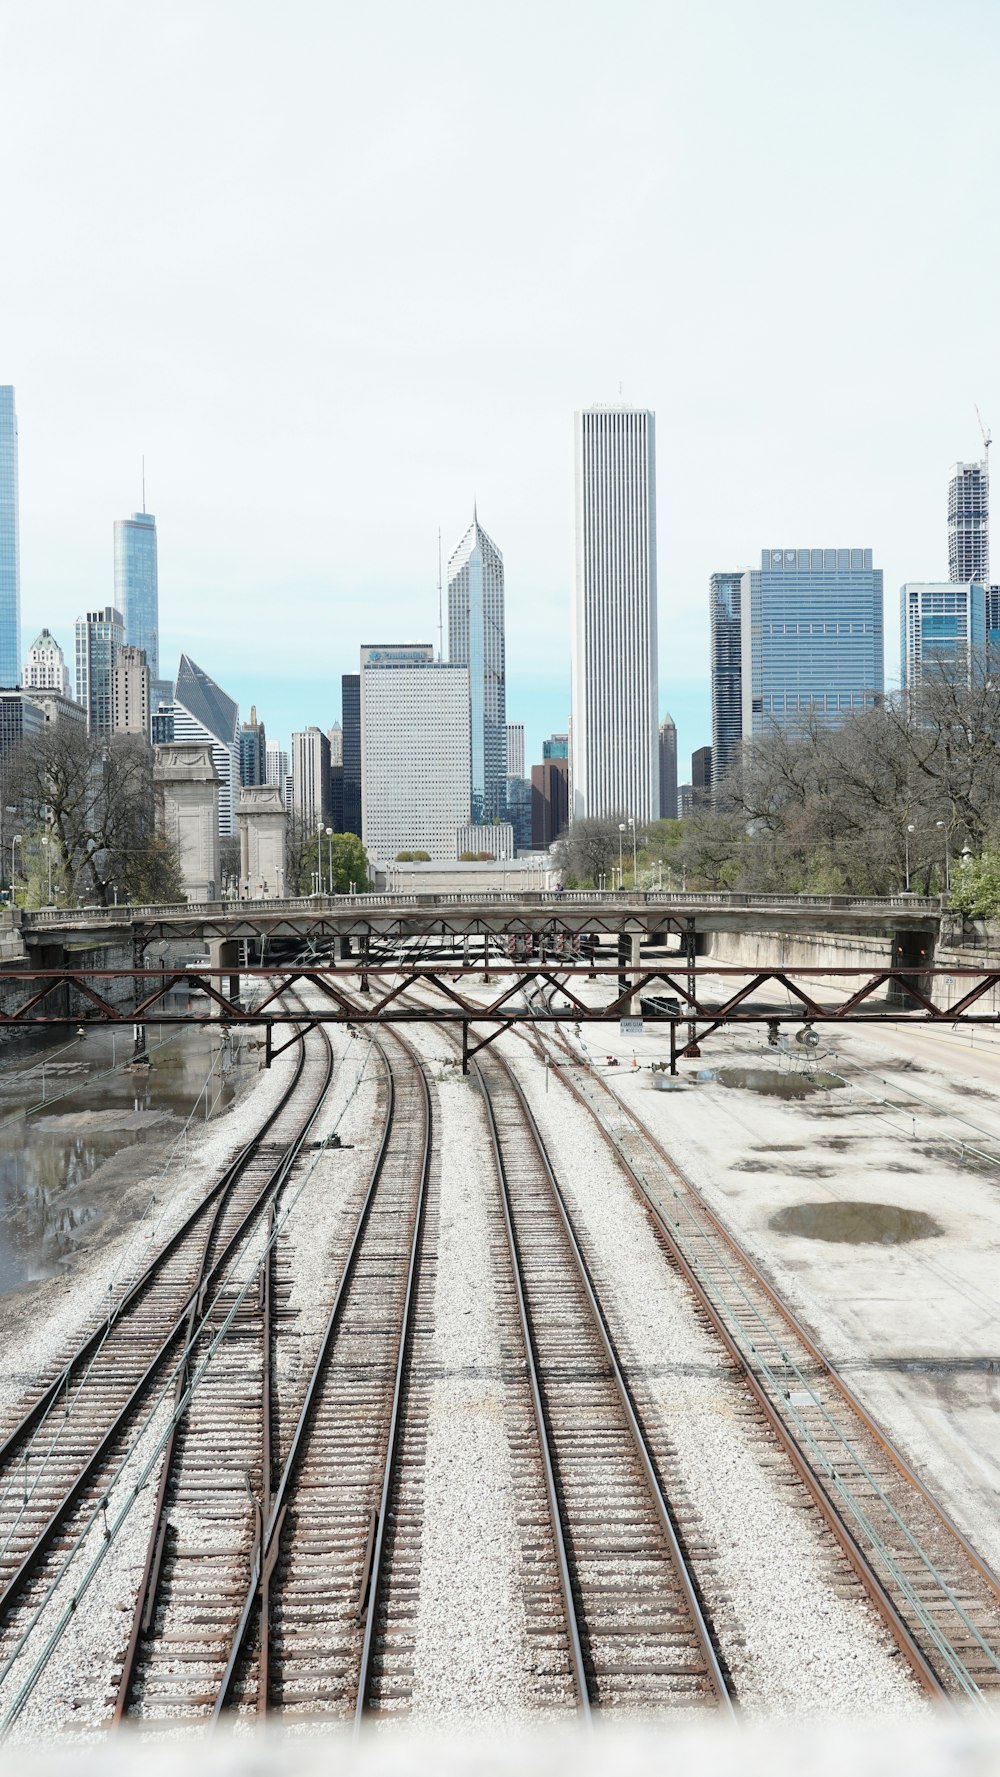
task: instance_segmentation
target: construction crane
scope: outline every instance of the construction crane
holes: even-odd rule
[[[983,440],[984,448],[984,461],[988,470],[989,456],[989,451],[992,440],[992,436],[991,431],[986,428],[983,422],[978,405],[974,404],[978,422]]]

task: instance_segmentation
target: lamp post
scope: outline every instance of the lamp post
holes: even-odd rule
[[[910,890],[910,870],[909,847],[909,835],[915,831],[915,824],[909,823],[905,826],[904,835],[905,882],[905,887],[907,894]]]
[[[328,843],[328,893],[332,896],[334,892],[334,878],[332,860],[332,846],[333,828],[328,826],[325,830]]]
[[[939,819],[936,823],[937,828],[942,831],[944,835],[945,857],[945,892],[950,894],[950,856],[948,827],[946,822]]]
[[[321,818],[317,824],[317,880],[318,892],[322,895],[324,885],[323,881],[322,860],[322,839],[324,831],[324,823]]]
[[[15,847],[21,845],[22,841],[22,835],[13,835],[11,841],[11,897],[13,905],[14,897]]]
[[[52,901],[52,854],[51,849],[50,836],[47,834],[42,836],[42,842],[46,849],[47,867],[47,905],[51,907]]]
[[[626,825],[623,820],[619,825],[619,893],[623,888],[623,842],[626,829]]]
[[[633,861],[633,890],[638,889],[637,866],[637,841],[636,826],[634,817],[628,816],[628,825],[631,830],[632,839]]]

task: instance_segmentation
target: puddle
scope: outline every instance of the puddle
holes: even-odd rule
[[[187,1114],[201,1098],[202,1087],[218,1043],[216,1033],[192,1028],[159,1048],[160,1027],[149,1026],[150,1067],[139,1073],[121,1071],[106,1078],[94,1079],[130,1052],[131,1044],[120,1032],[90,1028],[83,1042],[50,1041],[10,1045],[0,1063],[0,1294],[58,1274],[79,1244],[116,1206],[138,1171],[167,1151]],[[228,1069],[215,1112],[224,1111],[236,1093],[236,1075]],[[14,1115],[18,1108],[53,1103],[26,1118]],[[150,1156],[135,1152],[148,1147]]]
[[[747,1067],[723,1067],[704,1077],[713,1078],[723,1086],[748,1090],[786,1100],[801,1100],[813,1093],[841,1087],[845,1083],[839,1076],[818,1071],[813,1073],[788,1073],[770,1069]]]
[[[774,1213],[768,1227],[778,1232],[838,1243],[896,1245],[944,1234],[944,1229],[932,1217],[922,1212],[884,1203],[826,1201],[793,1205]]]

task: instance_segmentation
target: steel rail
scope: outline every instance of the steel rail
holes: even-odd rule
[[[377,1043],[386,1068],[387,1102],[379,1146],[281,1474],[253,1560],[250,1579],[210,1719],[214,1725],[233,1704],[235,1683],[255,1619],[260,1623],[261,1665],[258,1681],[258,1714],[267,1714],[270,1700],[262,1682],[271,1667],[269,1594],[270,1582],[278,1557],[285,1518],[297,1475],[306,1450],[320,1387],[332,1353],[365,1234],[389,1152],[396,1114],[396,1089],[393,1071],[383,1044]],[[414,1220],[405,1303],[406,1319],[401,1331],[386,1466],[395,1454],[402,1370],[409,1326],[414,1273],[430,1166],[431,1138],[431,1103],[426,1074],[409,1045],[401,1044],[417,1070],[422,1086],[425,1120],[420,1182]],[[369,1583],[369,1619],[373,1621],[377,1581],[376,1558],[381,1561],[383,1544],[381,1535],[372,1556]],[[383,1509],[378,1516],[380,1531],[385,1521],[384,1501],[388,1496],[388,1480],[383,1483]]]
[[[896,1643],[926,1693],[939,1700],[952,1700],[932,1663],[917,1642],[897,1603],[889,1594],[801,1446],[788,1428],[724,1319],[666,1215],[636,1166],[629,1160],[575,1081],[562,1073],[563,1083],[589,1112],[607,1144],[635,1186],[673,1262],[683,1276],[738,1369],[742,1379]],[[625,1111],[642,1139],[647,1140],[700,1210],[705,1209],[714,1227],[719,1223],[701,1195],[670,1158],[640,1120],[600,1081],[611,1102]],[[756,1266],[734,1238],[726,1233],[726,1244],[747,1268],[754,1282],[763,1283]],[[951,1530],[950,1521],[922,1484],[918,1490],[936,1510],[943,1523]],[[833,1369],[811,1341],[806,1341],[811,1356],[814,1352],[824,1375]],[[861,1413],[867,1428],[870,1423],[879,1444],[888,1450],[888,1442],[867,1415]],[[790,1328],[796,1325],[790,1311],[784,1316]],[[767,1298],[779,1306],[772,1290],[766,1289]],[[567,1043],[563,1045],[570,1060],[576,1061]],[[541,1054],[539,1041],[526,1039]],[[959,1534],[964,1553],[969,1546]],[[844,1398],[851,1399],[845,1384]]]
[[[174,1464],[179,1434],[188,1414],[176,1415],[164,1451],[145,1560],[112,1713],[112,1726],[117,1726],[128,1711],[142,1639],[151,1630],[166,1543],[168,1493],[174,1477]],[[291,1168],[280,1163],[268,1182],[278,1181],[268,1203],[268,1244],[261,1273],[260,1290],[263,1353],[262,1376],[262,1499],[257,1506],[259,1524],[266,1521],[270,1503],[271,1473],[271,1317],[274,1255],[272,1241],[276,1200]],[[200,1270],[202,1283],[190,1311],[185,1332],[185,1349],[191,1352],[208,1282],[204,1271],[223,1207],[220,1202],[204,1245]],[[333,1053],[327,1032],[321,1031],[326,1065],[322,1088],[310,1111],[307,1122],[289,1146],[298,1152],[326,1097],[332,1077]],[[176,1379],[175,1404],[180,1402],[186,1390],[190,1364],[190,1356]],[[304,1036],[300,1061],[293,1084],[297,1087],[304,1067]]]
[[[650,1449],[617,1354],[616,1347],[545,1143],[523,1090],[503,1056],[493,1055],[492,1064],[502,1071],[511,1087],[555,1203],[600,1345],[605,1355],[639,1463],[682,1591],[712,1686],[723,1709],[732,1716],[733,1708],[729,1687],[719,1662],[688,1564],[677,1535],[671,1510],[662,1490]],[[474,1063],[485,1105],[503,1190],[506,1225],[516,1277],[519,1304],[524,1304],[521,1245],[513,1228],[506,1168],[502,1157],[491,1090],[481,1063]],[[534,1335],[527,1315],[534,1385],[538,1380]],[[547,1474],[551,1475],[551,1460],[547,1440],[543,1433]]]
[[[321,1095],[274,1168],[204,1274],[194,1283],[173,1323],[118,1412],[104,1430],[30,1548],[0,1594],[0,1623],[8,1615],[63,1525],[67,1515],[78,1502],[109,1449],[134,1414],[155,1373],[185,1327],[221,1271],[272,1193],[282,1185],[319,1111],[329,1083],[331,1066],[328,1058],[327,1074]],[[305,1060],[303,1043],[292,1080],[279,1105],[224,1175],[224,1192],[213,1191],[209,1200],[216,1202],[212,1227],[217,1227],[231,1191],[259,1149],[265,1135],[300,1083]],[[164,1257],[163,1252],[145,1274],[150,1282]],[[95,1348],[91,1338],[80,1351]],[[135,1300],[135,1288],[127,1299]],[[206,1206],[203,1202],[195,1216]]]

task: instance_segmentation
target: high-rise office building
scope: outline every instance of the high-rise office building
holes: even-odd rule
[[[470,695],[471,818],[475,823],[505,818],[505,779],[508,774],[505,681],[504,574],[502,553],[480,525],[474,508],[473,521],[448,563],[448,652],[450,664],[468,668]]]
[[[987,640],[987,592],[983,584],[948,582],[939,583],[904,583],[900,595],[901,684],[907,691],[942,678],[971,685],[985,668]]]
[[[213,762],[221,780],[219,795],[219,837],[228,837],[236,831],[236,814],[240,784],[239,705],[187,655],[183,654],[179,663],[173,706],[161,706],[158,716],[168,713],[172,716],[173,737],[176,741],[197,740],[211,744]]]
[[[112,726],[115,733],[135,734],[150,739],[150,674],[144,650],[123,644],[117,651],[112,674]]]
[[[113,674],[118,651],[124,644],[123,616],[117,608],[109,606],[100,610],[89,612],[77,619],[75,627],[75,700],[86,709],[89,732],[107,734],[113,731]]]
[[[360,683],[363,841],[370,858],[380,863],[393,862],[401,851],[425,851],[434,862],[455,862],[458,831],[468,825],[471,793],[469,672],[467,666],[435,661],[431,645],[403,644],[399,646],[366,646],[361,649]],[[345,716],[345,760],[348,732]]]
[[[361,728],[360,675],[356,674],[342,674],[343,788],[343,816],[342,831],[361,837],[362,828],[361,767]]]
[[[691,768],[692,802],[695,808],[706,806],[710,803],[713,779],[713,761],[712,748],[707,745],[694,751],[692,755]]]
[[[543,742],[542,752],[544,761],[562,759],[568,762],[569,748],[569,734],[554,734]]]
[[[330,757],[331,767],[343,765],[343,731],[341,722],[335,721],[327,732],[327,736],[330,747]]]
[[[145,650],[151,681],[159,679],[158,638],[158,581],[156,524],[154,515],[142,512],[114,523],[114,585],[115,605],[123,613],[126,644]]]
[[[505,789],[508,820],[511,826],[515,851],[530,851],[532,847],[533,795],[531,781],[523,777],[507,776]]]
[[[0,688],[0,758],[4,757],[25,742],[37,738],[43,731],[46,717],[33,697],[22,688]]]
[[[240,731],[240,783],[244,786],[262,786],[268,782],[266,733],[264,722],[257,722],[256,707],[251,705],[249,722],[242,724]]]
[[[305,730],[292,734],[292,813],[302,822],[307,834],[330,823],[330,745],[327,735],[314,724]]]
[[[677,733],[673,718],[667,713],[659,727],[658,748],[660,810],[661,819],[678,819]]]
[[[343,820],[344,816],[343,785],[343,730],[340,722],[334,722],[328,732],[328,739],[330,747],[329,790],[330,814],[330,823],[336,833],[344,832]]]
[[[572,817],[632,815],[641,825],[658,814],[656,549],[654,415],[649,411],[626,408],[592,408],[575,415],[575,551],[572,620]]]
[[[292,808],[292,779],[288,751],[277,746],[266,745],[266,784],[277,786],[281,791],[285,807],[290,813]]]
[[[989,482],[988,459],[974,463],[959,462],[953,465],[949,475],[948,504],[948,532],[949,578],[952,582],[989,584]]]
[[[0,385],[0,686],[16,688],[19,681],[20,637],[19,495],[18,474],[18,433],[13,385]]]
[[[744,570],[713,573],[710,578],[712,739],[715,790],[739,761],[742,737],[741,591]]]
[[[29,649],[22,674],[22,687],[31,690],[48,690],[65,697],[70,696],[70,676],[65,664],[63,651],[47,628],[43,628]]]
[[[535,850],[546,850],[553,844],[568,824],[568,758],[564,756],[550,756],[531,768],[532,806],[531,844]]]
[[[506,776],[523,778],[525,774],[525,725],[521,723],[506,723]]]
[[[870,548],[762,550],[761,569],[744,572],[741,584],[741,675],[743,739],[809,718],[829,727],[840,724],[852,713],[881,701],[884,689],[882,572],[873,568]]]

